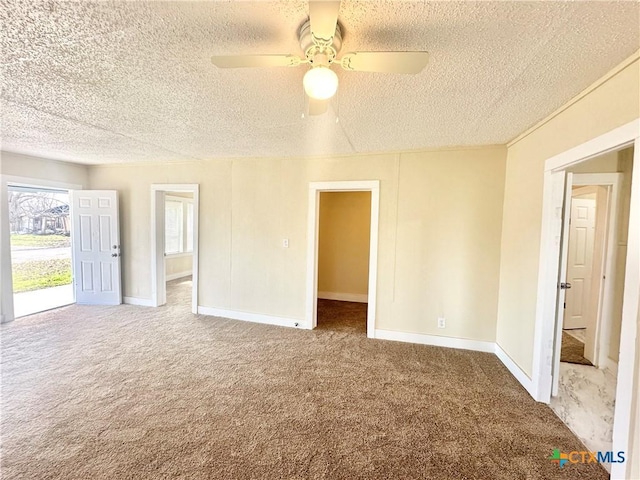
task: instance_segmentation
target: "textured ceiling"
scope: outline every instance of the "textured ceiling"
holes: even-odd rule
[[[339,92],[326,116],[301,118],[306,105],[301,82],[306,67],[288,68],[219,70],[209,62],[213,54],[260,53],[300,53],[296,32],[307,16],[307,2],[282,0],[278,2],[108,2],[10,1],[1,3],[2,146],[4,150],[85,163],[98,163],[242,157],[314,155],[505,143],[557,108],[639,49],[640,4],[636,2],[444,2],[343,0],[339,17],[344,33],[344,50],[428,50],[432,60],[422,73],[415,76],[337,71],[340,81]]]

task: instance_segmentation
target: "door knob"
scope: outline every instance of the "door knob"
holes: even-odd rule
[[[571,283],[567,283],[569,282],[565,283],[560,283],[560,289],[571,289],[572,287]]]
[[[119,255],[116,253],[111,254],[112,257],[116,257]]]

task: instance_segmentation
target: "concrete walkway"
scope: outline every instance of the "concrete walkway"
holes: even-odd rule
[[[23,263],[31,261],[71,258],[71,247],[43,248],[17,248],[15,247],[11,249],[11,259],[12,263]]]
[[[61,286],[14,294],[14,314],[16,318],[71,304],[75,302],[74,297],[73,284]]]

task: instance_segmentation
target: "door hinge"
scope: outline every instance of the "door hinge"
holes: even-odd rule
[[[566,309],[566,302],[564,302],[564,304],[563,308]]]

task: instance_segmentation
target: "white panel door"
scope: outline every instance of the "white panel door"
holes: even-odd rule
[[[588,309],[589,305],[595,231],[596,209],[596,200],[585,198],[573,198],[571,204],[571,219],[569,237],[569,246],[567,270],[567,281],[571,284],[571,288],[566,293],[566,306],[564,318],[564,329],[586,328],[588,321]]]
[[[121,304],[121,274],[117,191],[77,190],[71,192],[72,244],[74,271],[74,283],[76,304],[114,305]]]

